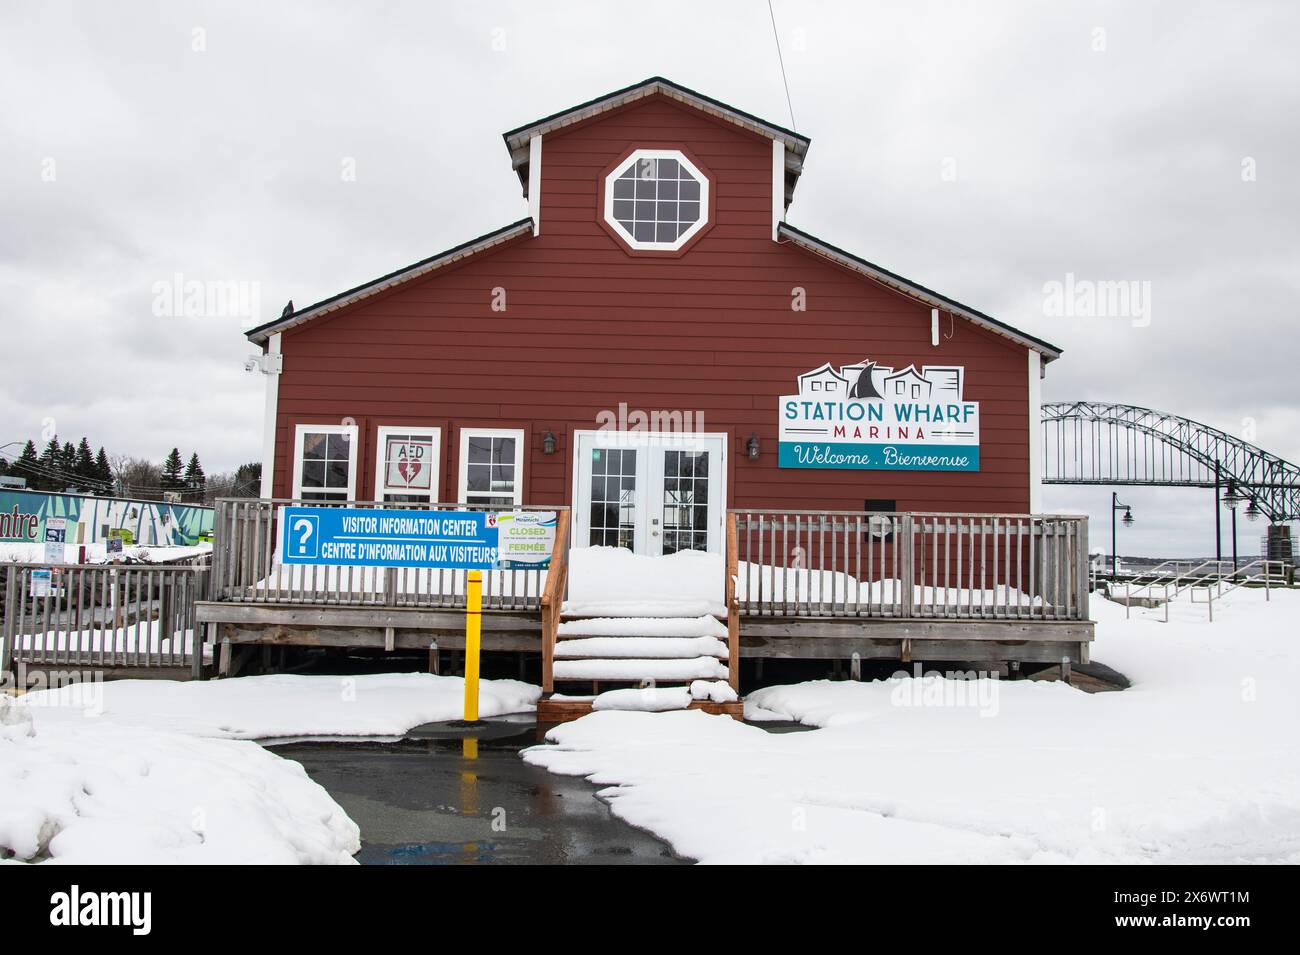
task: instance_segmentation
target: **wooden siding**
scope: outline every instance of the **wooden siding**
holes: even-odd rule
[[[274,493],[290,496],[294,425],[354,420],[360,431],[358,498],[373,497],[376,430],[381,425],[442,426],[441,499],[455,500],[460,426],[519,427],[527,430],[524,503],[567,503],[570,496],[573,430],[595,428],[597,414],[625,402],[630,410],[701,412],[705,430],[730,434],[729,507],[861,509],[865,499],[895,499],[898,510],[1027,512],[1029,439],[1026,349],[957,318],[938,349],[931,346],[929,307],[770,237],[771,146],[766,140],[655,96],[544,139],[540,236],[517,241],[283,334]],[[982,403],[981,470],[977,473],[798,470],[777,468],[778,397],[796,392],[796,376],[827,361],[837,366],[864,359],[899,367],[914,363],[966,365],[966,398]],[[717,221],[679,258],[630,254],[598,224],[599,175],[632,146],[671,147],[683,145],[713,174]],[[746,460],[743,445],[756,432],[763,450],[757,462]],[[806,289],[807,312],[791,311],[793,288]],[[507,292],[507,311],[491,311],[494,287]],[[546,430],[556,434],[558,454],[541,453]],[[503,169],[502,189],[514,187]]]

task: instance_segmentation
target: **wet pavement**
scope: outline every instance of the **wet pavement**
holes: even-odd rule
[[[614,818],[605,804],[595,797],[597,788],[580,778],[560,777],[525,763],[517,754],[539,740],[534,722],[493,720],[473,732],[478,746],[465,743],[469,731],[442,723],[415,728],[402,741],[291,741],[266,743],[276,754],[300,762],[312,778],[322,785],[360,827],[362,847],[356,858],[363,864],[681,864],[665,843]]]

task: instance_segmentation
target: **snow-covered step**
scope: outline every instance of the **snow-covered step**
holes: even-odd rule
[[[643,600],[568,600],[561,606],[562,617],[697,617],[705,615],[722,618],[728,616],[724,603],[707,600],[690,599],[654,598]]]
[[[595,697],[591,707],[593,711],[612,710],[651,712],[659,712],[688,709],[692,701],[692,694],[684,687],[647,687],[645,688],[620,689],[603,692]]]
[[[715,617],[707,614],[685,617],[598,617],[560,622],[557,635],[561,638],[578,637],[688,638],[708,637],[724,639],[728,636],[728,628]]]
[[[727,659],[728,649],[725,643],[713,637],[611,636],[570,639],[556,642],[554,659],[573,659],[596,658],[619,659],[633,658],[648,659],[676,659],[706,656]]]
[[[558,680],[630,681],[651,680],[657,682],[689,682],[695,680],[727,680],[728,667],[711,656],[700,656],[693,659],[590,659],[556,660],[553,666],[553,679]]]

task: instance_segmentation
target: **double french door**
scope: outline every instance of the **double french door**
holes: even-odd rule
[[[639,554],[658,556],[685,550],[721,552],[726,478],[726,434],[691,435],[596,431],[575,434],[575,546],[620,546]]]

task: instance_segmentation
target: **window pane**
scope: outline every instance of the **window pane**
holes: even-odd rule
[[[347,459],[350,454],[350,435],[346,434],[329,434],[327,437],[327,450],[326,457],[332,459]]]
[[[326,462],[326,485],[332,488],[346,488],[348,484],[348,461],[332,461]]]
[[[496,461],[513,464],[515,457],[515,438],[511,437],[495,439],[495,449]]]
[[[472,491],[486,492],[490,490],[489,485],[489,480],[490,468],[471,464],[467,469],[467,490]]]
[[[310,459],[317,460],[325,457],[326,443],[326,435],[319,433],[310,433],[304,433],[303,440],[303,456],[304,460]]]
[[[468,459],[471,464],[475,463],[488,464],[491,460],[492,439],[488,437],[470,436],[469,441],[469,450]]]
[[[324,485],[325,469],[324,461],[304,461],[302,468],[302,488],[318,488]]]

